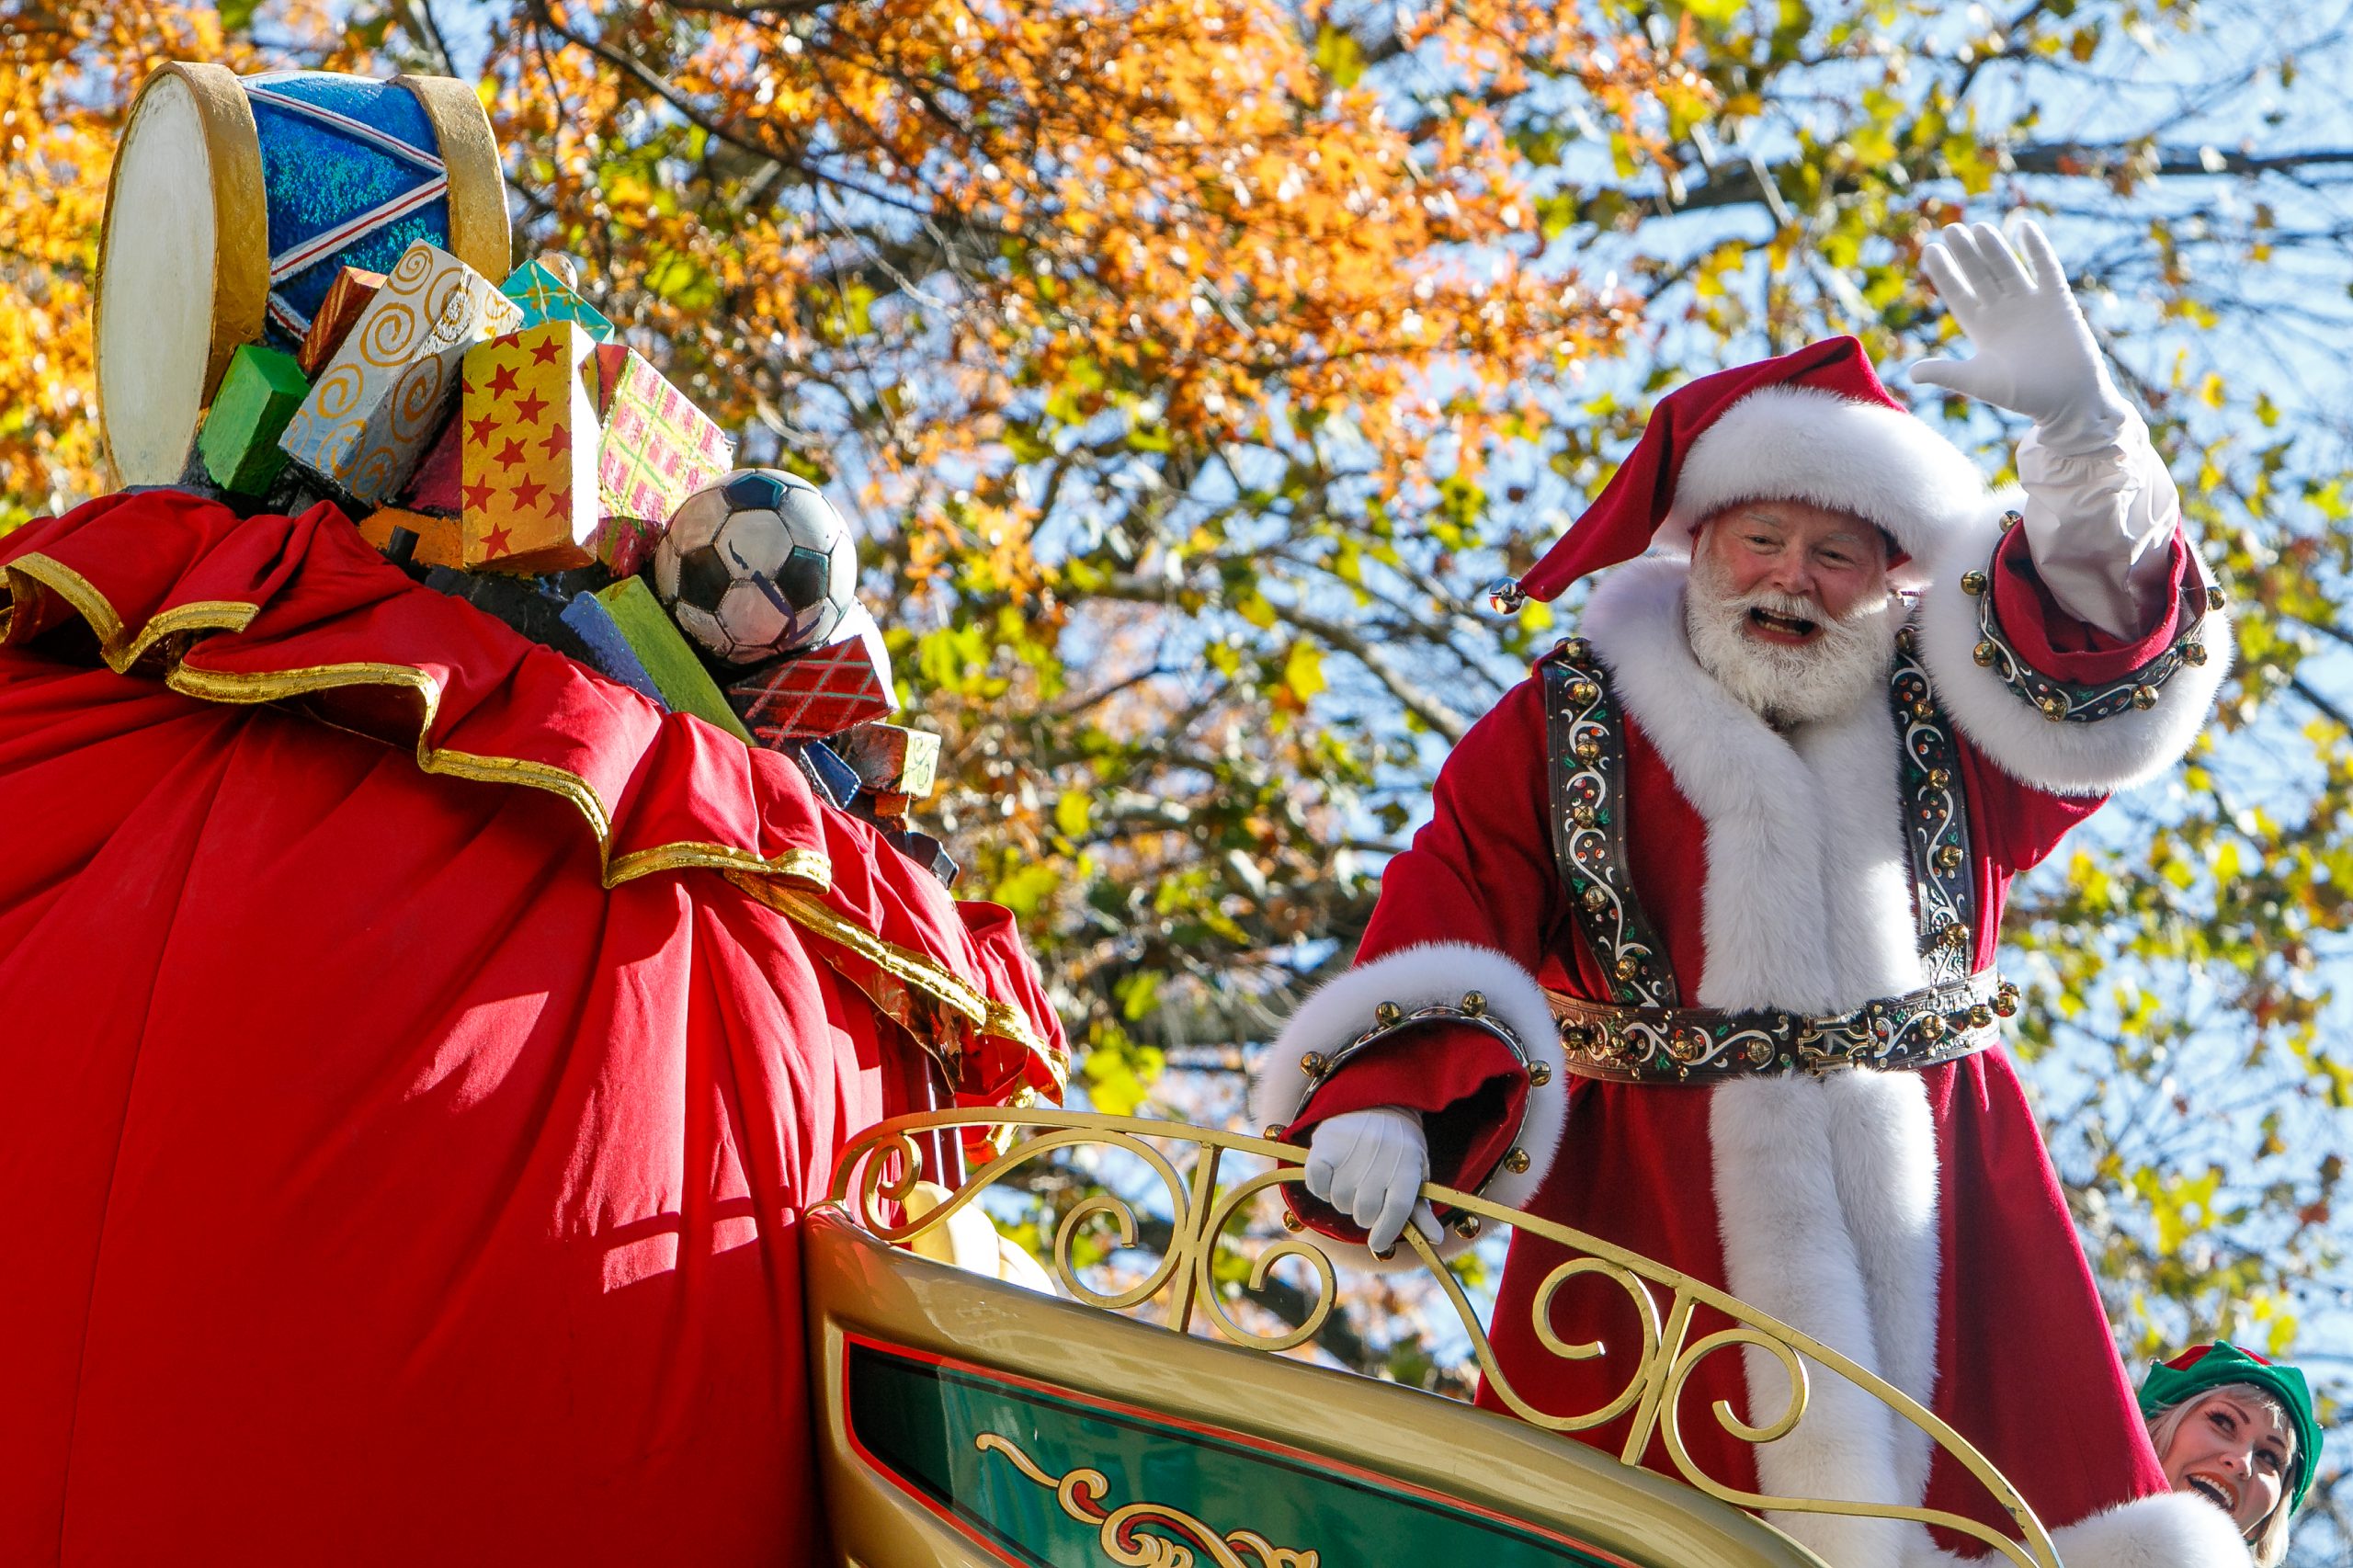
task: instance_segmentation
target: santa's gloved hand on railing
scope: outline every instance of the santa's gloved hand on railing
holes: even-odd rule
[[[1929,358],[1910,368],[1914,382],[1947,389],[2028,417],[2035,426],[2017,451],[2019,478],[2029,497],[2024,518],[2035,565],[2053,595],[2074,614],[2118,638],[2142,634],[2165,608],[2172,574],[2171,547],[2179,519],[2177,493],[2139,415],[2120,392],[2050,241],[2031,221],[2017,225],[2018,250],[1991,224],[1950,225],[1923,252],[1922,267],[1975,352],[1968,359]]]
[[[1409,1218],[1434,1246],[1443,1234],[1429,1207],[1415,1198],[1429,1171],[1427,1142],[1418,1112],[1396,1108],[1378,1107],[1336,1115],[1313,1128],[1304,1177],[1308,1191],[1367,1231],[1367,1244],[1375,1254],[1386,1255],[1395,1246]]]

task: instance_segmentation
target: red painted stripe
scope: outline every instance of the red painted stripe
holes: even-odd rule
[[[362,236],[445,195],[448,187],[446,177],[437,177],[407,193],[395,198],[272,258],[271,278],[274,284],[297,274]]]

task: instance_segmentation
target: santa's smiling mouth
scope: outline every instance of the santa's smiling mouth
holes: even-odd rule
[[[2189,1487],[2213,1503],[2226,1513],[2235,1513],[2236,1497],[2225,1484],[2212,1478],[2200,1475],[2193,1475],[2184,1478]]]
[[[1746,614],[1753,633],[1773,642],[1794,644],[1811,642],[1821,631],[1819,624],[1810,619],[1782,615],[1759,608],[1751,608]]]

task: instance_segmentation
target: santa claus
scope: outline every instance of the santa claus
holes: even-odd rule
[[[1924,264],[1975,357],[1918,364],[1912,378],[2029,417],[2016,493],[1993,494],[1969,460],[1887,394],[1852,338],[1699,379],[1668,396],[1597,503],[1512,593],[1547,599],[1600,568],[1578,629],[1463,737],[1437,780],[1433,820],[1391,864],[1355,966],[1298,1008],[1253,1086],[1254,1120],[1310,1147],[1301,1217],[1386,1256],[1409,1221],[1457,1248],[1476,1222],[1415,1207],[1426,1176],[1608,1239],[1719,1286],[1826,1343],[1930,1406],[2006,1473],[2049,1526],[2070,1568],[2246,1562],[2228,1519],[2169,1488],[2137,1410],[2058,1184],[1998,1030],[2018,996],[1992,969],[2006,891],[2111,793],[2165,772],[2200,729],[2232,646],[2221,603],[2181,533],[2177,494],[2138,415],[2121,399],[2043,234],[2021,224],[2018,253],[1991,227],[1947,229]],[[1686,1392],[1685,1439],[1717,1480],[1775,1495],[1931,1506],[2010,1526],[1967,1471],[1851,1383],[1816,1375],[1806,1416],[1786,1437],[1751,1449],[1704,1415],[1716,1399],[1768,1420],[1788,1403],[1779,1368],[1758,1352],[1704,1358]],[[1491,1328],[1500,1367],[1524,1398],[1562,1415],[1602,1409],[1630,1380],[1643,1333],[1624,1293],[1589,1277],[1543,1290],[1564,1252],[1529,1234],[1511,1246]],[[1837,1568],[1930,1562],[1982,1545],[1901,1520],[1783,1512],[1771,1517]],[[1569,1360],[1543,1343],[1551,1335],[1610,1350]],[[1624,1419],[1582,1436],[1616,1450]]]

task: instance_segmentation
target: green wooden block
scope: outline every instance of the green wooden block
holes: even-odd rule
[[[642,579],[632,576],[620,580],[596,595],[672,710],[691,713],[723,729],[750,745],[752,738],[684,636]]]
[[[236,348],[202,426],[198,444],[212,482],[233,494],[258,496],[266,493],[289,459],[278,439],[309,392],[308,381],[294,357],[260,345],[247,344]]]

